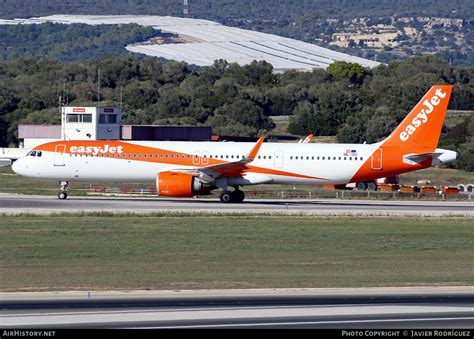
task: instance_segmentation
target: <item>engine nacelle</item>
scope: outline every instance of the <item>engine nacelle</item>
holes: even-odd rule
[[[180,197],[191,197],[195,195],[205,195],[210,194],[211,187],[203,183],[191,174],[174,172],[158,172],[156,183],[157,187],[157,193],[159,196]]]

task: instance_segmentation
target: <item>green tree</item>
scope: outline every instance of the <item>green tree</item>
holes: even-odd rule
[[[351,63],[343,61],[335,61],[328,66],[328,71],[335,80],[342,80],[346,79],[350,81],[350,83],[357,85],[361,85],[368,73],[360,64],[355,63]]]

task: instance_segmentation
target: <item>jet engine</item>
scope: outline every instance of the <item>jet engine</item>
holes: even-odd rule
[[[167,171],[158,173],[156,181],[157,189],[157,193],[159,196],[180,197],[191,197],[195,195],[209,195],[212,188],[211,186],[202,182],[191,174]]]

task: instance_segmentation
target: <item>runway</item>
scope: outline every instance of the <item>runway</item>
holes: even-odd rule
[[[449,201],[391,201],[369,200],[309,199],[302,200],[284,199],[275,200],[267,199],[249,199],[240,204],[223,204],[218,201],[209,199],[192,199],[135,198],[101,197],[71,197],[66,200],[59,200],[56,196],[23,195],[1,194],[0,199],[0,213],[7,214],[18,214],[23,213],[42,214],[78,212],[144,213],[174,212],[179,213],[236,213],[310,215],[393,216],[451,216],[470,217],[474,216],[474,202],[468,201],[457,202]]]
[[[452,329],[471,328],[474,323],[474,287],[440,287],[436,288],[403,288],[272,290],[170,291],[101,292],[17,293],[0,293],[0,328],[46,328],[50,329],[71,328],[325,328],[404,329],[423,328]]]

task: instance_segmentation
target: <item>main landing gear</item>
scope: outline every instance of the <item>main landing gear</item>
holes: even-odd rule
[[[64,181],[60,182],[60,189],[57,195],[59,199],[63,200],[67,199],[68,194],[67,193],[67,189],[68,183],[67,181]]]
[[[223,191],[220,196],[220,201],[223,203],[240,203],[244,201],[245,197],[245,193],[237,188],[232,192],[228,191]]]

